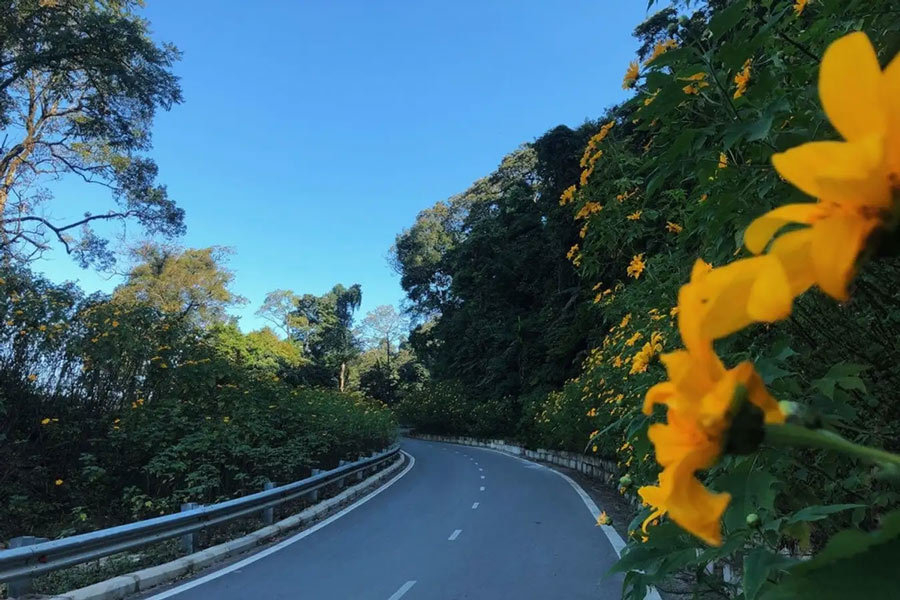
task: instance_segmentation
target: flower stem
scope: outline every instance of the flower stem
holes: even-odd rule
[[[900,469],[900,456],[884,450],[869,447],[854,443],[830,431],[819,429],[810,429],[796,425],[787,424],[783,425],[765,425],[765,440],[775,445],[783,445],[813,447],[833,450],[865,460],[875,462],[882,465],[890,465]]]

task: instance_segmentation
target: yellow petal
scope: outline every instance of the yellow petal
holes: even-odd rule
[[[662,382],[653,386],[647,391],[643,407],[644,414],[651,415],[654,406],[658,404],[667,404],[676,391],[674,384],[670,382]]]
[[[647,434],[654,446],[657,462],[664,467],[689,459],[696,469],[708,468],[715,462],[721,451],[719,439],[708,437],[697,425],[692,416],[681,416],[677,410],[670,410],[667,415],[667,424],[656,424],[649,426]]]
[[[713,340],[727,336],[745,327],[755,319],[748,312],[752,287],[762,268],[768,265],[771,259],[766,255],[737,261],[711,271],[698,298],[705,310],[701,322],[701,336]]]
[[[768,212],[754,220],[744,232],[744,242],[749,251],[755,254],[761,253],[765,248],[771,238],[780,228],[789,223],[802,223],[809,224],[825,215],[822,205],[814,203],[806,204],[790,204],[779,207]]]
[[[856,259],[864,244],[866,238],[876,224],[874,221],[839,214],[818,222],[814,226],[811,247],[811,255],[818,285],[827,294],[842,302],[847,299],[846,286],[852,276]]]
[[[813,234],[813,228],[806,228],[780,235],[772,245],[769,251],[769,255],[774,256],[780,261],[790,283],[791,293],[795,298],[804,292],[815,283],[815,272],[811,257],[811,245]]]
[[[886,142],[889,166],[893,173],[900,173],[900,52],[885,69],[882,77],[884,101],[885,108],[887,112],[889,121],[888,126],[888,136]]]
[[[747,313],[753,320],[763,322],[773,322],[786,318],[790,315],[793,298],[791,291],[791,286],[784,268],[779,260],[775,257],[767,256],[770,260],[766,261],[751,285],[747,306]]]
[[[642,498],[653,505],[664,509],[676,523],[686,530],[712,545],[721,545],[720,519],[730,500],[730,495],[726,493],[713,493],[706,489],[693,475],[700,463],[689,456],[682,461],[664,469],[659,478],[659,486],[642,494]]]
[[[832,124],[845,139],[851,141],[875,134],[884,134],[886,127],[886,115],[882,101],[882,74],[875,51],[865,33],[857,32],[845,36],[832,43],[823,55],[819,78],[819,92],[823,107]]]
[[[873,137],[856,144],[841,142],[810,142],[772,156],[773,165],[782,177],[807,194],[818,199],[841,202],[846,194],[836,197],[829,195],[842,191],[835,188],[835,182],[846,181],[851,188],[864,185],[879,169],[882,158],[878,149],[880,142]]]
[[[722,515],[730,502],[731,496],[727,493],[712,493],[707,489],[696,479],[691,477],[676,488],[669,501],[669,515],[676,523],[708,544],[718,546],[722,544],[720,521]]]

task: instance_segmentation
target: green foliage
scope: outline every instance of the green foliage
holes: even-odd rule
[[[72,284],[54,285],[24,270],[5,268],[0,275],[0,459],[4,496],[0,508],[0,536],[71,533],[175,511],[185,501],[213,502],[259,490],[266,479],[286,483],[309,475],[311,467],[332,467],[339,461],[385,447],[395,437],[395,420],[382,404],[355,393],[294,387],[287,379],[304,361],[297,346],[266,329],[243,335],[233,323],[185,318],[183,303],[146,303],[138,293],[125,302],[118,292],[111,298],[98,295],[86,297]]]
[[[155,43],[149,34],[148,23],[135,12],[141,3],[134,0],[115,0],[99,3],[88,0],[45,1],[41,0],[1,0],[0,5],[0,129],[5,134],[0,149],[0,220],[3,228],[2,249],[6,255],[27,262],[57,243],[84,266],[91,263],[107,266],[114,260],[105,240],[90,228],[97,221],[137,221],[148,234],[178,235],[184,231],[183,213],[168,196],[165,186],[156,184],[157,166],[141,153],[150,147],[150,131],[155,111],[181,102],[182,94],[172,67],[180,53],[172,45]],[[43,188],[43,181],[67,175],[110,187],[115,205],[98,213],[88,213],[71,223],[57,222],[48,215],[49,192]]]
[[[294,335],[293,340],[301,345],[304,354],[311,361],[295,375],[301,381],[311,385],[334,386],[343,391],[347,380],[346,369],[349,361],[358,355],[359,348],[352,331],[353,315],[363,299],[360,284],[355,284],[347,288],[339,284],[322,296],[307,294],[294,299],[295,310],[290,314]]]

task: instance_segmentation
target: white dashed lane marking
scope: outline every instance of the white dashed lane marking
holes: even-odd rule
[[[448,541],[454,541],[458,538],[462,531],[461,529],[455,529],[452,534],[449,536]]]
[[[410,580],[404,584],[392,595],[387,600],[399,600],[418,582],[415,580]]]

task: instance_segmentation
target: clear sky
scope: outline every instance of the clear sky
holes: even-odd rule
[[[620,79],[637,46],[630,33],[646,14],[644,0],[458,0],[452,1],[306,0],[302,1],[148,0],[146,12],[156,39],[175,43],[185,54],[177,66],[186,102],[155,119],[152,155],[160,166],[160,179],[185,211],[188,234],[179,242],[188,247],[229,246],[236,250],[229,267],[236,273],[234,290],[250,302],[236,311],[245,331],[262,325],[253,314],[269,290],[282,289],[321,294],[337,283],[363,285],[362,314],[380,304],[399,304],[403,293],[385,258],[396,234],[413,223],[417,212],[462,190],[494,169],[505,154],[560,123],[576,126],[623,98]],[[33,266],[56,280],[77,279],[87,291],[111,290],[117,280],[82,270],[58,254]],[[67,196],[85,193],[67,185],[58,191],[54,207],[67,206]]]

